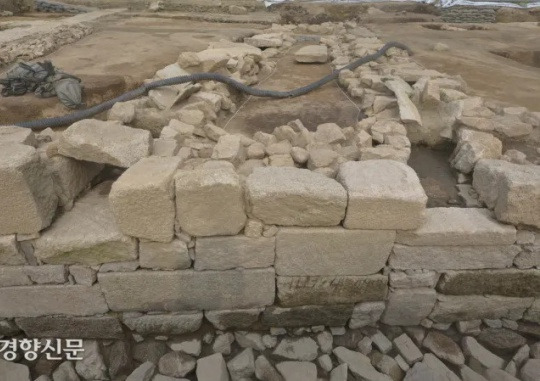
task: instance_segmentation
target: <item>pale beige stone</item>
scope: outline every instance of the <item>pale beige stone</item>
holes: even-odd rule
[[[296,62],[303,63],[326,63],[328,59],[328,48],[324,45],[310,45],[302,47],[295,52],[295,58]]]
[[[141,241],[139,244],[139,259],[141,267],[144,268],[170,270],[188,269],[191,265],[191,261],[186,243],[178,239],[176,239],[168,243]]]
[[[2,235],[0,238],[0,265],[22,265],[27,263],[26,259],[20,250],[19,245],[16,239],[16,235]]]
[[[36,137],[34,133],[31,129],[27,128],[20,127],[14,126],[2,126],[0,129],[0,145],[22,144],[35,147],[37,146],[37,142]]]
[[[437,295],[435,289],[425,288],[419,288],[415,289],[400,289],[394,290],[389,293],[387,305],[386,309],[382,316],[381,320],[384,324],[393,325],[417,325],[430,314],[437,300]]]

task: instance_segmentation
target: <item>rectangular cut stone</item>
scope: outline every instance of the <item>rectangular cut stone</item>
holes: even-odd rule
[[[236,329],[245,329],[249,328],[258,321],[260,315],[264,308],[255,308],[253,309],[230,310],[210,311],[205,311],[205,318],[212,323],[216,329],[225,330],[233,328]]]
[[[348,192],[348,204],[347,211],[343,226],[349,229],[392,229],[407,230],[419,228],[424,223],[424,213],[427,201],[427,197],[414,170],[405,164],[391,160],[368,160],[359,162],[347,162],[341,165],[337,178]]]
[[[120,339],[124,337],[120,321],[115,317],[110,316],[82,317],[58,316],[45,316],[41,317],[19,318],[15,319],[17,324],[25,333],[28,337],[45,338],[68,338],[91,339]]]
[[[19,245],[16,239],[16,235],[5,235],[0,237],[0,265],[22,265],[27,263],[26,259],[22,253],[19,249]]]
[[[511,267],[514,259],[521,249],[516,245],[508,246],[408,246],[396,244],[390,257],[389,263],[392,268],[397,269],[417,269],[440,270],[458,270],[492,268],[504,268]]]
[[[451,323],[457,321],[465,321],[479,319],[497,319],[504,318],[512,320],[517,320],[521,319],[525,311],[532,305],[534,298],[519,298],[487,295],[487,296],[474,295],[464,296],[458,296],[438,295],[438,300],[434,308],[429,317],[436,322],[445,323]]]
[[[388,277],[379,274],[368,276],[301,276],[291,277],[277,276],[277,294],[280,305],[285,307],[289,307],[318,304],[342,304],[384,300],[388,290]]]
[[[515,243],[516,239],[516,230],[514,226],[502,224],[493,219],[491,212],[487,209],[473,208],[461,208],[454,207],[450,208],[430,208],[426,210],[426,220],[424,224],[416,230],[406,231],[397,231],[396,243],[414,246],[464,246],[487,245],[511,245]]]
[[[536,297],[540,296],[540,270],[531,270],[507,269],[505,270],[456,271],[450,271],[444,274],[441,279],[437,288],[440,293],[454,295],[469,295],[473,294],[478,295],[498,295],[514,297]]]
[[[202,272],[190,270],[174,271],[141,271],[121,273],[98,273],[98,279],[108,303],[112,311],[181,311],[207,309],[211,310],[262,307],[273,303],[275,294],[275,273],[273,268],[263,269],[216,271],[206,271]]]
[[[395,290],[389,293],[387,305],[381,320],[384,324],[391,325],[417,325],[430,314],[437,300],[437,295],[434,289],[426,288],[419,288],[415,289],[401,289]]]
[[[53,179],[55,191],[58,197],[59,203],[65,210],[71,209],[75,198],[89,185],[91,181],[103,168],[103,164],[82,161],[58,155],[52,157],[43,159],[51,173]]]
[[[420,287],[434,288],[439,280],[440,274],[434,271],[428,270],[419,270],[410,272],[393,271],[389,273],[389,281],[390,287],[395,288],[422,288]]]
[[[305,46],[301,48],[295,52],[295,58],[296,62],[303,63],[326,63],[328,59],[328,48],[324,45],[308,45],[310,46]]]
[[[34,317],[50,315],[65,315],[86,316],[104,313],[108,311],[108,307],[99,287],[95,286],[91,287],[75,285],[56,285],[52,286],[25,286],[4,288],[0,288],[0,317],[10,318],[15,317]]]
[[[281,228],[277,234],[276,249],[276,273],[280,275],[292,276],[297,275],[326,275],[330,276],[345,275],[368,275],[378,273],[385,265],[394,241],[395,231],[351,230],[339,228]]]
[[[188,234],[195,236],[234,235],[238,234],[244,226],[247,218],[244,209],[244,198],[242,186],[239,177],[233,169],[223,168],[219,169],[200,169],[191,171],[183,170],[178,172],[175,179],[176,185],[176,221],[179,227]]]
[[[540,166],[515,164],[500,160],[490,160],[484,159],[479,161],[475,167],[473,178],[473,186],[487,206],[493,209],[498,220],[516,225],[521,224],[540,227]]]
[[[181,335],[195,331],[199,329],[202,323],[203,316],[203,312],[192,312],[194,313],[170,314],[156,314],[148,315],[128,316],[124,313],[123,320],[124,324],[132,330],[144,336],[151,335]]]
[[[275,306],[269,307],[263,312],[262,318],[262,322],[265,326],[274,327],[301,327],[319,325],[326,325],[336,327],[345,326],[352,314],[354,304],[343,304],[341,305],[326,305],[322,306],[316,305],[305,306],[289,308],[283,308]]]
[[[256,168],[246,181],[248,201],[250,206],[250,214],[268,224],[273,224],[287,226],[331,226],[338,225],[344,217],[347,204],[347,194],[339,183],[321,174],[304,169],[280,167]]]
[[[220,237],[198,238],[196,242],[195,257],[195,262],[194,266],[195,270],[224,270],[238,268],[264,268],[273,266],[275,257],[275,238],[253,238],[242,236],[236,236],[232,237]]]
[[[127,235],[159,242],[169,242],[173,239],[175,211],[174,198],[174,185],[173,176],[181,162],[181,158],[175,157],[170,158],[154,157],[148,157],[141,160],[126,170],[112,186],[109,198],[114,216],[120,230]]]
[[[24,269],[25,272],[34,283],[41,284],[62,284],[68,282],[68,272],[66,267],[62,265],[42,265],[40,266],[26,266]]]
[[[9,266],[5,267],[0,267],[0,287],[6,287],[27,285],[31,285],[32,282],[24,270],[24,267],[20,266]]]
[[[27,145],[17,144],[10,144],[0,147],[0,235],[6,235],[15,233],[26,234],[33,234],[50,225],[57,207],[58,199],[54,190],[53,181],[35,148]]]
[[[96,265],[108,262],[115,262],[131,260],[137,257],[135,240],[122,234],[118,229],[109,206],[108,195],[110,181],[101,184],[77,201],[72,210],[65,213],[56,220],[52,227],[45,231],[35,242],[35,256],[43,262],[51,264],[79,264]]]
[[[186,243],[178,239],[176,239],[169,243],[141,241],[139,244],[139,261],[142,268],[173,270],[188,269],[191,265],[191,260]]]

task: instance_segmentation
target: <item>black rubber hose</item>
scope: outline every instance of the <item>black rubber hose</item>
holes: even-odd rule
[[[199,73],[160,80],[145,84],[133,90],[95,106],[66,115],[58,117],[48,118],[15,123],[16,126],[40,130],[50,127],[58,127],[68,125],[81,120],[89,118],[110,109],[115,103],[128,101],[146,94],[150,90],[161,87],[206,80],[211,80],[221,82],[227,84],[240,91],[247,94],[259,97],[282,98],[289,98],[304,95],[316,89],[337,78],[342,70],[353,70],[366,63],[376,60],[382,56],[391,48],[398,48],[406,51],[412,56],[411,50],[404,44],[397,42],[389,42],[373,54],[365,56],[326,76],[317,81],[305,86],[295,89],[287,91],[279,91],[259,89],[245,85],[229,77],[215,73]]]

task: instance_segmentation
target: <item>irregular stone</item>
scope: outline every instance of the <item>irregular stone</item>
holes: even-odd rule
[[[332,370],[330,374],[330,381],[347,381],[348,377],[348,366],[345,362]]]
[[[333,352],[341,364],[346,363],[351,374],[361,379],[368,381],[392,381],[392,379],[388,376],[378,372],[371,364],[370,359],[358,352],[352,351],[343,347],[336,347]]]
[[[309,362],[299,361],[287,361],[276,364],[276,367],[283,377],[284,381],[317,381],[317,369],[315,364]]]
[[[494,367],[493,368],[501,369],[505,366],[505,361],[501,358],[495,355],[479,344],[477,340],[473,337],[467,336],[462,339],[462,345],[465,355],[470,356],[477,364],[486,369]]]
[[[269,159],[269,166],[274,167],[294,167],[294,161],[291,156],[290,154],[280,154],[278,155],[273,155],[269,156],[268,161]]]
[[[333,366],[332,361],[329,355],[326,354],[319,357],[318,356],[317,362],[320,368],[324,370],[325,372],[329,372],[332,370]]]
[[[463,208],[451,207],[449,208],[430,208],[425,211],[426,219],[424,224],[416,230],[406,231],[398,231],[396,238],[396,243],[414,246],[465,246],[488,245],[510,245],[516,242],[516,230],[513,226],[501,224],[494,220],[491,213],[487,209],[471,208]]]
[[[52,285],[48,286],[25,286],[4,288],[0,288],[0,304],[2,308],[0,311],[0,317],[35,317],[49,315],[66,315],[83,316],[94,315],[108,312],[108,307],[98,286],[90,287],[78,285]],[[23,299],[26,303],[19,303]]]
[[[129,273],[98,273],[98,279],[111,310],[116,311],[177,311],[235,309],[261,307],[273,304],[275,289],[275,279],[274,268],[262,269],[215,271],[208,271],[200,272],[191,270],[169,271],[140,271]],[[223,292],[232,293],[228,298],[222,298]],[[184,290],[198,290],[188,293]]]
[[[309,158],[307,162],[307,168],[313,171],[317,169],[329,167],[334,167],[337,162],[339,156],[334,150],[327,148],[311,148],[308,150],[309,154]]]
[[[109,205],[108,196],[110,183],[102,183],[77,201],[73,209],[60,216],[52,227],[43,233],[41,237],[35,241],[35,256],[43,262],[53,264],[77,264],[96,265],[108,262],[116,262],[136,259],[136,243],[134,239],[122,235],[115,224],[113,215]],[[87,216],[92,216],[91,220]]]
[[[476,163],[481,159],[499,159],[502,154],[502,142],[491,134],[489,133],[463,129],[458,132],[458,142],[456,147],[450,158],[450,162],[452,166],[461,172],[466,174],[472,172]]]
[[[289,276],[322,275],[330,276],[345,275],[363,275],[374,274],[383,268],[388,258],[396,233],[392,231],[350,230],[339,228],[312,228],[308,229],[296,228],[281,228],[277,235],[276,248],[276,261],[275,265],[277,274]]]
[[[65,361],[59,365],[52,375],[53,381],[81,381],[75,370],[73,363],[68,361]],[[150,377],[145,379],[140,377],[138,378],[129,378],[125,381],[138,381],[140,380],[145,381],[149,381]],[[27,380],[21,379],[25,381]]]
[[[376,369],[382,373],[387,375],[395,381],[399,381],[403,380],[404,374],[403,370],[401,369],[396,360],[389,356],[376,351],[371,354],[370,358],[373,365]]]
[[[427,288],[420,288],[416,289],[398,289],[394,290],[389,293],[387,306],[385,311],[382,316],[381,321],[386,324],[391,325],[417,325],[430,314],[437,300],[437,295],[435,290]]]
[[[414,170],[406,165],[390,160],[369,160],[360,162],[348,162],[341,165],[339,171],[337,179],[341,182],[347,191],[349,199],[346,216],[344,222],[344,227],[351,229],[397,229],[404,230],[418,228],[424,221],[424,213],[427,197]],[[381,213],[382,209],[386,213]]]
[[[450,271],[445,273],[442,277],[437,288],[442,294],[459,295],[482,294],[519,297],[540,296],[540,270],[528,270],[508,269],[506,270],[490,270],[468,271]]]
[[[218,142],[215,146],[212,155],[212,159],[219,160],[223,160],[230,161],[233,165],[237,166],[244,162],[246,157],[246,152],[241,140],[240,136],[234,135],[224,135],[219,138]]]
[[[229,332],[228,333],[220,334],[217,336],[212,347],[212,350],[217,353],[220,353],[225,355],[229,355],[231,352],[231,346],[235,339],[233,334]]]
[[[490,368],[485,371],[485,376],[489,378],[490,381],[518,381],[520,380],[505,371],[498,369],[494,368]]]
[[[438,380],[451,381],[460,381],[459,377],[458,377],[441,361],[436,357],[430,353],[424,354],[424,359],[422,363],[428,367],[435,375],[435,380],[440,381]]]
[[[506,318],[514,320],[520,320],[526,310],[532,304],[533,298],[518,298],[498,296],[482,296],[478,295],[462,296],[456,296],[438,295],[438,301],[429,318],[437,322],[448,323],[458,321],[480,319],[488,318],[489,319]]]
[[[213,381],[228,381],[230,380],[225,361],[221,353],[217,353],[197,360],[197,365],[196,374],[198,380]]]
[[[186,243],[178,239],[176,239],[168,243],[141,241],[139,243],[139,259],[141,267],[157,270],[171,270],[186,269],[191,266],[191,261]]]
[[[296,62],[303,63],[326,63],[328,59],[328,51],[326,46],[322,45],[309,45],[303,47],[299,49],[295,52],[295,58]]]
[[[493,328],[484,329],[477,337],[477,340],[483,345],[495,353],[503,356],[515,353],[518,349],[526,344],[526,339],[513,331],[503,328],[499,329]]]
[[[271,33],[269,34],[258,34],[248,38],[244,38],[244,43],[255,47],[262,48],[267,48],[280,47],[284,44],[280,33]]]
[[[244,210],[243,192],[239,176],[231,169],[201,170],[191,171],[178,171],[176,178],[176,216],[177,222],[181,229],[191,235],[198,236],[227,235],[237,235],[245,225],[246,217]]]
[[[250,348],[255,349],[259,351],[263,351],[267,348],[263,341],[261,334],[253,332],[245,332],[241,331],[239,332],[235,332],[235,338],[239,346],[243,348]]]
[[[317,126],[317,128],[314,136],[316,141],[326,144],[331,144],[342,143],[346,141],[346,137],[344,134],[342,129],[337,124],[333,123],[325,123]]]
[[[354,302],[362,302],[384,300],[388,289],[387,283],[388,277],[381,275],[373,275],[369,276],[299,276],[291,277],[277,276],[277,296],[281,306],[288,307],[316,304],[340,304]]]
[[[332,352],[333,344],[333,336],[330,332],[326,331],[322,331],[324,332],[319,333],[316,338],[320,348],[323,353],[328,354]]]
[[[14,380],[21,381],[30,381],[30,371],[27,365],[20,364],[11,362],[0,359],[0,373],[6,381],[11,380],[16,381]]]
[[[405,269],[452,270],[482,269],[489,268],[502,268],[511,267],[514,259],[520,251],[519,246],[408,246],[396,244],[390,257],[389,263],[392,268],[397,269]]]
[[[423,342],[423,346],[435,354],[439,358],[446,361],[459,366],[463,365],[465,363],[465,359],[463,353],[458,344],[457,344],[451,339],[447,336],[435,331],[430,331]]]
[[[394,339],[394,345],[398,351],[405,360],[409,365],[413,365],[414,363],[422,360],[423,356],[422,352],[419,349],[410,338],[406,333],[405,333]]]
[[[59,316],[43,316],[40,317],[16,318],[17,325],[25,332],[28,337],[45,338],[55,337],[56,338],[71,338],[76,337],[82,339],[104,339],[123,338],[122,326],[117,318],[109,316],[98,317],[81,317]]]
[[[157,364],[162,356],[166,354],[169,350],[164,341],[157,341],[153,339],[146,339],[146,340],[142,337],[138,338],[138,339],[134,336],[137,340],[137,345],[136,343],[133,349],[133,359],[139,362],[150,362],[153,364]]]
[[[102,347],[104,359],[107,366],[110,377],[114,379],[121,374],[127,374],[134,367],[131,355],[131,343],[127,342],[124,340],[117,340],[110,345]],[[168,381],[167,379],[162,381]]]
[[[488,380],[465,365],[461,367],[460,372],[461,378],[465,381],[488,381]]]
[[[166,354],[160,358],[158,366],[159,372],[165,375],[172,377],[183,377],[188,374],[195,369],[196,365],[196,360],[192,357],[186,354],[178,352],[173,351]]]
[[[540,360],[538,359],[529,359],[522,368],[520,372],[521,379],[524,381],[533,381],[537,380],[539,375],[540,375]]]
[[[262,317],[262,323],[267,326],[274,327],[292,327],[318,325],[341,326],[345,325],[351,315],[353,307],[352,303],[343,305],[311,306],[306,306],[290,308],[283,308],[274,306],[266,308]]]
[[[141,159],[150,155],[152,140],[149,131],[123,126],[115,122],[103,122],[103,121],[87,119],[74,123],[63,132],[59,141],[59,153],[65,156],[72,157],[79,160],[108,164],[117,166],[127,168],[134,164]]]
[[[274,264],[275,250],[275,238],[252,238],[241,236],[233,237],[219,237],[197,238],[194,270],[224,270],[238,268],[263,268],[272,266]]]
[[[391,342],[381,331],[377,330],[371,337],[372,342],[375,347],[382,353],[385,354],[392,350],[392,344]]]
[[[19,249],[19,245],[16,239],[16,235],[4,235],[0,237],[0,265],[6,265],[10,266],[27,264],[27,262],[23,254]]]
[[[150,157],[142,159],[123,173],[120,177],[112,186],[109,196],[110,203],[117,223],[121,231],[127,235],[159,242],[169,242],[173,239],[175,214],[174,203],[174,184],[173,177],[180,163],[180,158],[170,158]]]
[[[136,107],[134,103],[127,101],[129,102],[118,102],[114,104],[112,108],[108,111],[107,119],[111,121],[117,121],[123,124],[129,124],[134,120],[136,112]]]
[[[90,380],[99,380],[108,378],[108,372],[97,341],[84,341],[83,345],[82,360],[76,361],[75,366],[77,373],[85,379]]]
[[[33,284],[29,277],[25,272],[23,267],[8,266],[10,267],[0,267],[0,287],[7,287],[16,286],[31,285]]]
[[[522,224],[540,227],[540,198],[536,196],[540,182],[540,166],[515,164],[500,160],[480,160],[475,168],[473,179],[473,186],[478,193],[481,199],[489,208],[493,208],[498,220],[516,225]]]
[[[0,235],[17,233],[22,234],[33,234],[50,225],[56,209],[58,200],[54,190],[53,181],[45,165],[41,160],[36,150],[32,147],[20,144],[9,144],[1,147],[0,152],[0,209],[2,213],[0,217]]]
[[[375,324],[380,318],[385,308],[385,302],[365,302],[355,305],[353,310],[351,318],[349,322],[349,328],[354,329],[360,328],[366,326]]]
[[[227,367],[232,380],[241,380],[249,377],[255,373],[255,363],[253,351],[250,347],[241,352],[233,358],[227,363]]]
[[[233,310],[211,311],[205,311],[205,316],[217,329],[222,330],[233,328],[249,328],[257,321],[262,311],[259,307],[253,309]]]
[[[255,361],[255,375],[258,380],[265,381],[284,381],[284,379],[272,365],[264,355],[259,355]]]
[[[34,133],[31,129],[21,127],[13,126],[2,126],[0,129],[0,145],[16,145],[21,144],[36,147],[37,143],[36,137]]]
[[[347,199],[344,189],[335,181],[324,176],[304,169],[286,168],[257,168],[248,178],[246,184],[250,208],[250,212],[257,218],[268,224],[306,226],[330,226],[339,224],[345,214]]]
[[[278,345],[274,350],[273,355],[293,360],[308,361],[313,361],[317,358],[318,352],[318,346],[316,342],[312,339],[308,337],[301,338],[284,338]]]
[[[176,314],[158,315],[158,314],[134,316],[128,315],[123,316],[123,323],[132,330],[144,336],[151,335],[179,335],[194,332],[200,328],[203,316],[202,313],[187,313],[183,314]]]
[[[425,271],[419,271],[411,273],[404,272],[400,272],[392,271],[389,275],[389,282],[391,287],[396,288],[420,288],[425,287],[430,288],[434,288],[440,276],[437,272],[427,270]]]

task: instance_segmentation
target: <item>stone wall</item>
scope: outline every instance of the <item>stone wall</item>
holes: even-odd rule
[[[441,8],[441,17],[444,22],[451,23],[496,23],[496,8],[490,7],[479,7],[457,6],[446,8]]]
[[[34,9],[34,0],[0,0],[0,11],[7,11],[12,12],[17,14],[26,12],[30,11]]]

